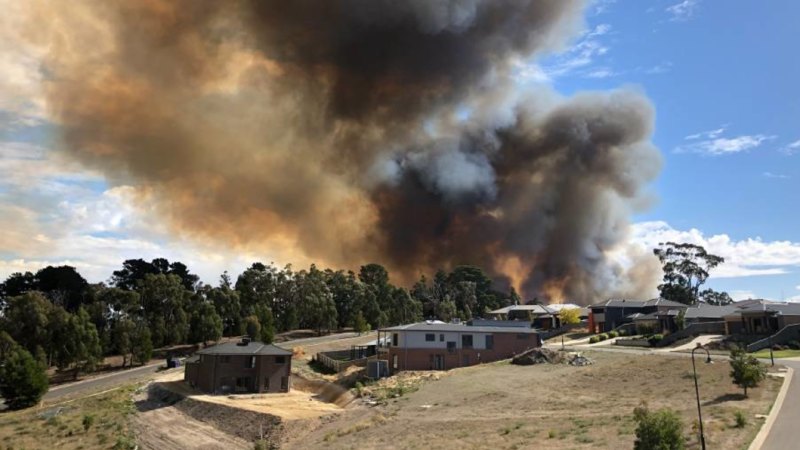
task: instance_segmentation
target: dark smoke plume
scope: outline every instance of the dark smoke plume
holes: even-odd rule
[[[564,99],[542,88],[522,94],[513,81],[514,63],[563,45],[580,30],[583,2],[563,0],[318,0],[213,2],[150,0],[137,2],[44,2],[31,9],[30,38],[48,46],[46,95],[51,114],[61,126],[64,150],[101,171],[113,182],[136,185],[144,201],[152,202],[176,231],[264,252],[286,262],[317,262],[350,268],[374,259],[409,280],[424,272],[463,263],[479,265],[520,287],[529,298],[586,302],[611,294],[635,295],[652,288],[649,276],[632,275],[612,254],[624,250],[630,213],[645,200],[644,186],[657,175],[661,158],[651,143],[653,109],[641,95],[626,91],[586,94]]]

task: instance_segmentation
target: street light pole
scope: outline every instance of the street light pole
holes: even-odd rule
[[[698,346],[693,349],[691,353],[695,388],[699,422],[701,446],[702,450],[706,450],[703,427],[701,408],[700,403],[698,382],[695,361],[694,357],[696,349],[703,349],[707,354],[707,363],[711,363],[711,359],[710,354],[706,348],[698,344]]]
[[[770,333],[769,338],[769,345],[770,353],[771,365],[774,366],[773,343],[772,345],[772,336]]]

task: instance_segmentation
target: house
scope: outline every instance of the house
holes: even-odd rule
[[[623,299],[611,299],[601,303],[589,306],[589,328],[592,333],[608,332],[626,323],[633,323],[636,318],[642,323],[649,321],[657,325],[658,329],[673,331],[678,328],[675,321],[680,311],[686,309],[688,305],[659,298],[644,301]],[[655,316],[641,317],[650,314]]]
[[[735,302],[728,305],[717,306],[704,303],[698,303],[687,308],[685,312],[684,319],[687,326],[693,323],[722,322],[726,316],[738,311],[739,308]]]
[[[498,320],[515,320],[526,321],[532,324],[534,328],[545,329],[557,328],[560,324],[558,317],[558,311],[539,304],[523,304],[521,305],[512,305],[489,312],[489,315]]]
[[[736,310],[724,316],[727,334],[741,334],[770,335],[779,331],[788,325],[800,323],[800,303],[790,303],[763,301],[746,301],[749,303],[739,302],[735,303]]]
[[[443,370],[474,365],[509,358],[528,349],[541,346],[541,342],[535,329],[530,327],[510,326],[494,326],[421,322],[382,329],[378,331],[378,343],[385,343],[379,350],[379,359],[388,358],[391,373],[404,370]]]
[[[184,381],[204,392],[215,394],[288,392],[291,367],[292,352],[276,346],[244,338],[240,341],[225,343],[206,348],[197,352],[195,356],[186,360]]]

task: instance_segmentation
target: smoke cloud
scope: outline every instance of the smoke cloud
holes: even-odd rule
[[[263,252],[282,262],[315,262],[354,268],[370,260],[383,263],[407,282],[426,272],[459,264],[477,264],[522,290],[527,298],[591,302],[608,295],[635,295],[652,290],[652,278],[641,274],[642,266],[613,256],[624,251],[631,213],[647,203],[646,185],[659,174],[660,155],[650,142],[654,113],[647,99],[635,92],[585,93],[566,99],[542,87],[524,92],[512,80],[514,63],[563,46],[582,29],[582,1],[486,0],[324,0],[208,2],[152,0],[137,2],[32,2],[25,38],[49,49],[43,65],[47,109],[61,131],[61,149],[85,164],[102,171],[112,183],[135,185],[140,194],[178,233]]]

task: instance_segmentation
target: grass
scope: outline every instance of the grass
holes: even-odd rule
[[[25,449],[38,448],[57,448],[61,450],[70,450],[100,448],[131,449],[136,446],[128,421],[129,417],[135,410],[131,395],[135,387],[130,385],[116,390],[67,402],[53,403],[18,411],[9,411],[0,413],[0,440],[3,448]]]
[[[775,358],[787,358],[800,357],[800,350],[774,350],[773,353]],[[764,349],[751,354],[757,358],[770,359],[770,349]]]

